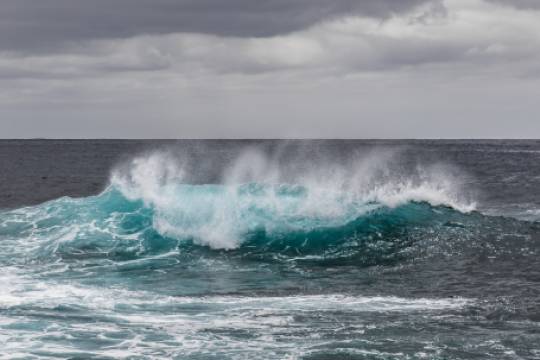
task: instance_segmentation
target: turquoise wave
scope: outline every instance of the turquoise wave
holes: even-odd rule
[[[330,192],[313,194],[311,189],[295,185],[274,185],[252,183],[232,187],[223,185],[191,185],[181,184],[161,189],[159,198],[152,201],[131,198],[114,185],[97,196],[76,199],[65,197],[36,206],[6,211],[0,214],[0,237],[5,245],[2,254],[5,263],[30,260],[47,261],[86,259],[103,259],[120,261],[173,253],[178,254],[200,251],[264,260],[296,261],[368,265],[382,264],[399,260],[411,245],[436,232],[464,232],[469,225],[485,218],[478,213],[464,214],[448,206],[434,206],[426,202],[409,201],[393,208],[373,201],[362,201],[346,194]]]

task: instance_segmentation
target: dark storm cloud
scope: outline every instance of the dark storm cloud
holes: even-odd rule
[[[322,20],[345,14],[358,14],[376,17],[384,17],[407,10],[414,6],[431,0],[234,0],[34,0],[2,0],[0,14],[0,50],[36,51],[41,50],[50,50],[67,42],[93,39],[120,38],[146,34],[159,34],[179,32],[190,32],[212,34],[222,36],[255,37],[276,35],[302,29]]]

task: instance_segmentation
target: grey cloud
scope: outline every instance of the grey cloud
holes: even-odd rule
[[[204,33],[222,36],[255,37],[276,35],[302,29],[322,20],[346,14],[355,14],[383,18],[395,13],[403,12],[417,5],[435,0],[268,0],[262,1],[244,0],[48,0],[2,0],[0,15],[0,50],[11,50],[32,52],[40,50],[51,50],[68,42],[75,42],[93,39],[122,38],[145,34],[162,34],[178,32]]]
[[[321,23],[293,34],[270,37],[231,37],[186,33],[86,41],[57,53],[26,55],[0,56],[0,78],[43,79],[106,78],[125,75],[135,79],[141,73],[167,74],[173,78],[186,76],[191,81],[196,78],[210,78],[223,75],[252,75],[283,72],[316,74],[323,77],[368,72],[407,71],[412,67],[428,66],[469,68],[473,74],[500,66],[516,76],[528,72],[531,65],[537,63],[540,53],[535,45],[540,43],[538,35],[539,25],[535,17],[526,16],[526,11],[516,11],[516,16],[500,21],[506,10],[499,6],[490,6],[495,10],[488,12],[481,8],[473,8],[467,12],[459,7],[447,8],[435,3],[410,13],[382,21],[374,18],[356,17]],[[483,21],[469,23],[465,32],[462,24],[454,19],[469,16]],[[447,11],[454,14],[449,17]]]
[[[539,9],[540,11],[540,1],[536,0],[487,0],[491,2],[509,6],[518,8],[527,9]]]
[[[530,136],[539,132],[537,103],[540,80],[540,12],[533,11],[537,2],[500,0],[432,2],[437,6],[427,6],[409,13],[403,12],[425,0],[229,0],[4,0],[0,0],[0,133],[6,137],[429,137]],[[364,15],[346,18],[342,15]]]

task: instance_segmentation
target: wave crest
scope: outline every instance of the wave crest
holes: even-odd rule
[[[90,259],[134,260],[201,252],[202,256],[220,256],[221,252],[204,253],[209,249],[229,250],[231,256],[252,257],[271,260],[280,259],[321,263],[371,265],[394,261],[400,252],[414,241],[431,236],[436,229],[442,229],[442,234],[461,231],[459,227],[443,229],[447,224],[475,222],[474,217],[461,214],[473,209],[475,205],[465,200],[459,177],[441,166],[416,166],[413,171],[404,172],[392,154],[377,154],[341,164],[316,162],[317,166],[299,161],[283,164],[254,151],[222,165],[220,175],[212,182],[192,178],[196,172],[189,160],[180,160],[172,154],[159,152],[136,158],[113,171],[110,186],[98,196],[75,199],[65,197],[35,206],[0,213],[0,236],[6,257],[12,263],[38,259],[45,261]]]
[[[300,163],[281,165],[278,161],[270,159],[261,152],[252,149],[244,152],[225,168],[217,184],[186,184],[186,161],[181,161],[170,154],[160,152],[136,158],[127,166],[114,172],[111,181],[113,188],[117,189],[128,199],[135,201],[139,200],[154,210],[153,221],[155,229],[162,235],[178,238],[191,238],[196,243],[218,249],[237,249],[250,233],[262,232],[274,237],[293,232],[308,232],[318,228],[340,228],[369,212],[381,207],[395,208],[410,202],[427,202],[434,206],[448,206],[463,212],[474,211],[475,204],[463,199],[461,182],[442,166],[416,167],[414,172],[404,174],[392,170],[392,156],[376,154],[339,165],[329,163],[310,167]]]

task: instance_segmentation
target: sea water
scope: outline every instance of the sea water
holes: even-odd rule
[[[220,141],[136,142],[112,141],[2,141],[2,188],[0,224],[0,359],[72,358],[77,359],[486,359],[540,359],[540,158],[540,142],[422,141]]]

